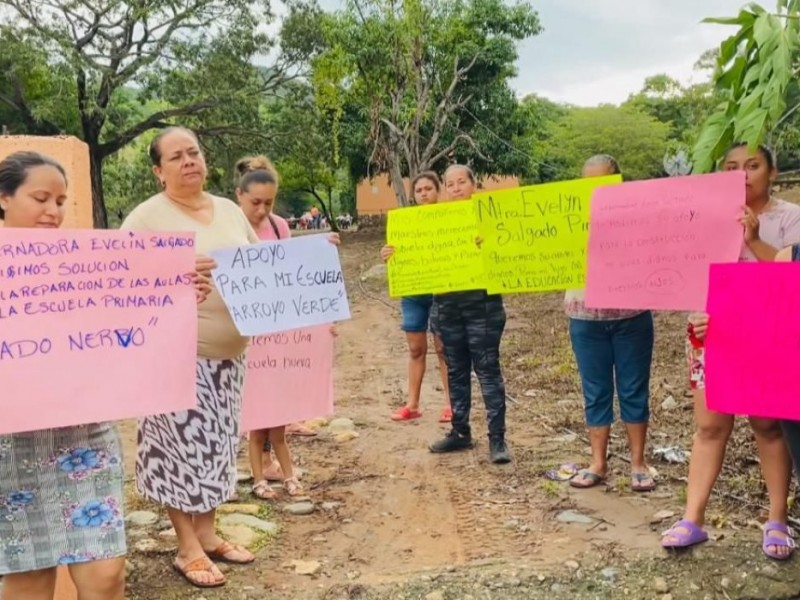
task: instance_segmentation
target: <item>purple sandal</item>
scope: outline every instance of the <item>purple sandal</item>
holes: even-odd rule
[[[785,524],[773,521],[768,521],[763,528],[763,536],[762,549],[766,556],[775,560],[788,560],[792,555],[795,548],[795,543],[793,538],[791,529]],[[769,546],[790,548],[789,552],[785,554],[779,554],[774,550],[769,550]],[[784,533],[786,537],[771,535],[774,531]]]
[[[687,548],[704,542],[708,540],[708,536],[707,532],[697,525],[689,520],[684,519],[679,521],[662,534],[662,540],[661,544],[663,548],[672,549],[678,549]],[[666,541],[666,537],[674,538],[670,541]]]

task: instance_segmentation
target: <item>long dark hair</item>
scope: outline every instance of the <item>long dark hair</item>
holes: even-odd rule
[[[10,155],[0,162],[0,195],[13,196],[20,187],[24,184],[31,169],[43,166],[50,166],[56,168],[67,181],[66,172],[61,164],[49,157],[36,152],[28,151],[20,151]],[[5,218],[4,212],[0,206],[0,219]]]

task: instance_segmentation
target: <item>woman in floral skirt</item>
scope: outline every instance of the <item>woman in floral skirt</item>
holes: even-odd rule
[[[0,436],[0,573],[3,577],[3,600],[53,600],[57,565],[68,565],[81,600],[123,600],[126,544],[122,511],[123,479],[120,441],[113,423],[101,423]],[[64,169],[53,160],[35,153],[18,152],[0,162],[0,215],[6,227],[45,228],[59,227],[63,220],[67,185]]]

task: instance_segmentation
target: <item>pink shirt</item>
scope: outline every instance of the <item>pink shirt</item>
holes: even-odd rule
[[[762,241],[779,250],[800,242],[800,206],[780,199],[772,199],[759,215],[759,236]],[[758,260],[745,243],[740,256],[740,261],[747,262],[754,262]]]
[[[283,240],[291,237],[291,231],[287,220],[275,214],[271,214],[264,220],[263,225],[255,232],[261,241],[266,241]],[[279,235],[276,235],[276,228]]]

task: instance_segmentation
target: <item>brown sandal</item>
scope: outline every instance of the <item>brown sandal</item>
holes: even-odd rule
[[[244,547],[224,540],[217,548],[211,551],[206,551],[207,556],[213,560],[230,564],[249,564],[255,561],[256,557]],[[251,558],[246,560],[237,560],[229,558],[226,555],[232,552],[246,553],[251,555]]]
[[[203,583],[196,580],[191,577],[191,573],[205,572],[213,575],[212,569],[216,566],[206,557],[201,557],[190,562],[182,567],[178,565],[177,560],[173,562],[173,567],[191,585],[198,588],[214,588],[226,585],[226,580],[223,575],[223,579],[208,583]]]
[[[269,482],[265,479],[263,479],[252,486],[252,494],[257,498],[263,500],[274,500],[278,498],[278,494],[270,486]]]

